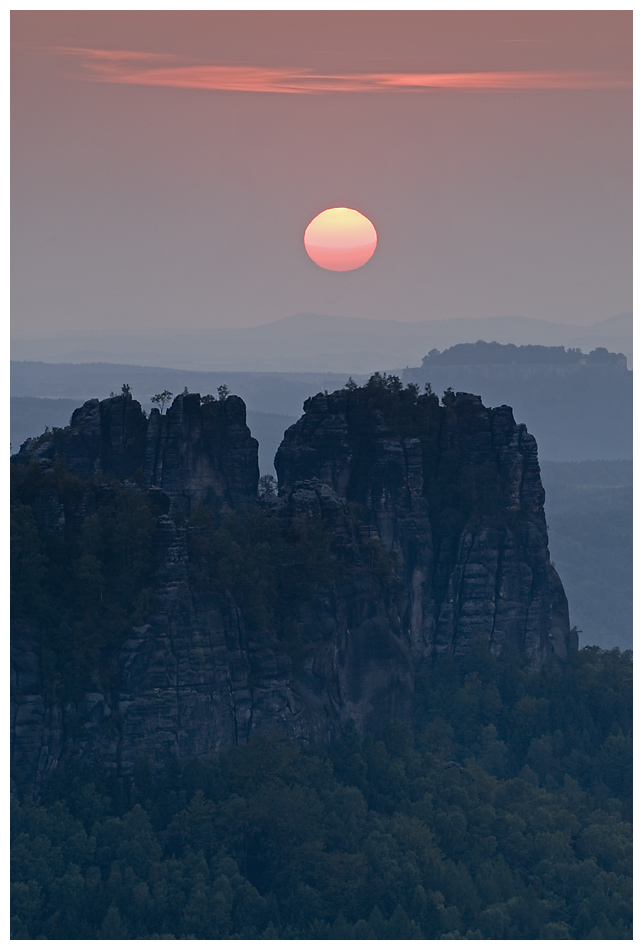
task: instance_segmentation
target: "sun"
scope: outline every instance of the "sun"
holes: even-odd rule
[[[348,208],[338,207],[324,210],[311,221],[304,234],[304,244],[309,257],[319,266],[325,269],[335,271],[347,271],[356,269],[364,265],[372,256],[377,245],[377,232],[369,219],[358,211]]]

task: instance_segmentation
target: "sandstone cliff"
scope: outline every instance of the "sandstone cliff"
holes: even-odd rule
[[[507,640],[540,665],[553,653],[562,660],[573,648],[564,593],[550,561],[535,441],[505,407],[489,410],[469,394],[448,395],[442,407],[435,397],[395,391],[377,380],[375,386],[316,396],[306,402],[304,415],[287,433],[276,457],[280,497],[257,499],[257,446],[245,424],[245,405],[236,397],[202,406],[199,395],[178,396],[165,417],[154,411],[149,420],[130,396],[90,402],[74,413],[70,427],[48,440],[27,442],[17,457],[22,500],[44,541],[78,545],[104,514],[107,525],[123,491],[139,525],[149,524],[150,596],[136,607],[139,621],[96,648],[87,636],[87,673],[77,673],[73,690],[65,680],[72,675],[65,663],[53,678],[51,635],[28,606],[15,612],[13,643],[12,761],[16,780],[37,788],[61,759],[84,761],[98,757],[124,775],[143,753],[160,763],[172,756],[206,755],[246,740],[260,726],[312,741],[326,741],[351,718],[361,731],[380,729],[389,719],[412,717],[414,663],[442,651],[464,652],[473,638],[484,637],[494,653]],[[54,473],[60,457],[76,481],[71,488]],[[26,490],[32,468],[48,487]],[[100,618],[105,606],[102,602],[83,617]],[[121,480],[105,486],[100,471]],[[57,649],[68,655],[64,630]],[[80,638],[89,621],[77,620]]]
[[[570,648],[568,611],[562,585],[549,560],[542,488],[535,438],[514,421],[511,407],[485,408],[478,397],[466,393],[448,394],[442,407],[434,394],[415,398],[411,391],[391,392],[382,385],[318,396],[306,401],[304,416],[287,431],[275,459],[281,491],[304,479],[314,477],[333,488],[339,498],[358,506],[365,531],[375,534],[399,555],[409,600],[407,619],[409,641],[414,652],[424,655],[433,650],[463,652],[472,638],[484,636],[495,653],[506,639],[541,665],[552,652],[563,659]]]
[[[139,403],[127,393],[103,400],[91,399],[74,412],[69,427],[23,443],[15,461],[66,459],[67,471],[83,479],[99,471],[120,478],[130,478],[138,472],[147,485],[161,488],[174,500],[196,501],[215,500],[225,510],[240,509],[255,501],[259,476],[258,463],[258,443],[251,435],[246,423],[246,408],[243,400],[233,395],[223,400],[202,401],[199,394],[178,395],[164,416],[155,407],[147,418]]]

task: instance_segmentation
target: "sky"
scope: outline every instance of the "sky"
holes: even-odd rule
[[[37,339],[61,331],[249,327],[303,312],[400,321],[517,315],[585,325],[632,309],[632,15],[630,11],[16,11],[11,13],[12,69],[12,335]],[[325,207],[354,207],[374,223],[378,246],[369,263],[348,273],[324,270],[308,259],[302,239],[307,226]]]

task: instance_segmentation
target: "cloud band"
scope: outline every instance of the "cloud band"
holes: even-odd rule
[[[629,88],[632,83],[630,75],[624,71],[546,71],[540,70],[443,73],[318,73],[305,69],[231,65],[199,64],[180,64],[175,57],[159,54],[114,50],[104,50],[61,47],[54,52],[79,59],[87,77],[96,82],[159,87],[223,91],[235,91],[317,95],[327,93],[415,92],[444,90],[459,91],[504,91],[612,89]]]

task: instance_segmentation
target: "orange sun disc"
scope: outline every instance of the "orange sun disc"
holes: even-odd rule
[[[316,216],[307,227],[304,236],[304,244],[309,257],[319,266],[325,269],[336,271],[347,271],[361,267],[373,256],[377,243],[377,232],[369,219],[356,210],[342,207],[327,209]]]

